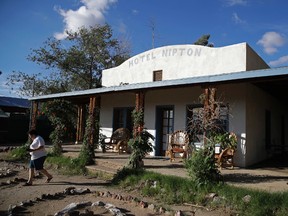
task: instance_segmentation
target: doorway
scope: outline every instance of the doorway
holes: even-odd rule
[[[174,129],[174,107],[172,106],[160,106],[156,107],[156,144],[155,155],[158,156],[164,156],[167,149],[168,135],[172,133]]]

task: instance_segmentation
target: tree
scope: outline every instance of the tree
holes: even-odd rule
[[[15,83],[20,83],[19,94],[28,96],[32,96],[32,88],[35,95],[39,95],[79,90],[82,90],[101,87],[102,70],[120,65],[124,61],[129,58],[129,50],[128,46],[124,46],[120,40],[114,39],[112,37],[112,28],[107,24],[102,26],[96,26],[88,28],[82,27],[77,32],[67,31],[67,38],[63,41],[57,40],[54,38],[49,38],[44,42],[44,46],[38,49],[34,49],[28,57],[28,60],[44,66],[46,72],[42,73],[32,74],[27,74],[23,72],[19,72],[13,71],[12,75],[8,77],[8,83],[11,87],[15,86]]]
[[[208,42],[208,41],[210,37],[210,35],[208,34],[206,35],[202,35],[195,43],[194,41],[194,45],[199,45],[203,46],[214,47],[214,45]]]
[[[125,46],[119,40],[112,38],[112,28],[107,24],[102,26],[96,26],[88,28],[82,27],[75,32],[69,31],[66,32],[68,36],[65,40],[61,41],[51,37],[44,42],[44,46],[37,49],[32,50],[31,54],[28,56],[28,60],[43,66],[45,70],[43,73],[29,74],[22,72],[18,72],[14,71],[8,78],[8,84],[12,88],[19,83],[20,85],[18,93],[24,96],[30,96],[50,94],[54,93],[88,89],[101,87],[102,70],[119,65],[129,57],[129,49]],[[73,125],[74,118],[71,117],[74,111],[73,106],[61,101],[54,101],[45,105],[50,108],[50,112],[45,112],[55,129],[51,134],[50,138],[52,139],[56,155],[61,153],[61,145],[68,125]],[[68,107],[72,109],[62,108]]]

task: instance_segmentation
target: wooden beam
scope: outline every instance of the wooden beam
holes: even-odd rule
[[[75,144],[77,144],[83,141],[84,134],[85,122],[85,104],[79,104],[81,105],[77,105],[78,112],[77,113],[77,124],[76,135],[76,139]]]
[[[36,129],[37,124],[37,120],[38,106],[38,102],[34,101],[32,103],[32,110],[29,112],[32,112],[31,120],[29,121],[31,121],[30,124],[30,129]]]
[[[137,92],[136,95],[136,103],[135,101],[136,105],[136,109],[138,112],[141,108],[144,113],[145,94],[144,92]]]
[[[135,105],[135,109],[138,113],[139,112],[141,111],[143,114],[143,119],[140,121],[142,122],[141,125],[136,125],[134,122],[133,135],[135,137],[140,133],[143,131],[144,125],[144,111],[145,97],[145,93],[141,91],[136,93]]]
[[[99,116],[100,108],[101,98],[99,95],[98,97],[94,96],[95,97],[90,97],[89,110],[89,115],[91,120],[91,124],[89,130],[89,143],[92,147],[93,146],[95,141],[94,138],[96,137],[97,139],[99,132],[99,127],[95,128],[96,124],[96,121],[99,121]]]

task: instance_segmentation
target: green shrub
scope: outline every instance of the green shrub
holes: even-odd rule
[[[214,156],[214,152],[213,148],[209,149],[210,148],[205,148],[194,152],[192,156],[186,160],[185,161],[185,166],[187,170],[189,175],[196,184],[198,186],[208,185],[212,183],[216,183],[221,181],[221,177],[220,173],[215,164]]]
[[[281,216],[286,216],[288,211],[288,192],[282,193],[271,193],[236,187],[225,184],[212,184],[205,186],[199,187],[195,182],[188,178],[183,178],[175,176],[169,176],[143,170],[138,170],[126,169],[117,175],[117,181],[112,182],[117,184],[122,188],[131,191],[140,191],[141,195],[153,198],[158,201],[158,204],[168,204],[166,205],[189,203],[204,206],[210,209],[221,208],[226,208],[230,209],[232,215],[242,215],[246,216],[254,215],[258,216],[262,215]],[[210,193],[215,193],[219,197],[219,201],[215,202],[211,198],[207,198]],[[243,199],[246,195],[250,195],[252,199],[248,202],[244,202]]]
[[[147,130],[140,131],[137,135],[128,141],[128,144],[131,150],[131,152],[128,163],[127,164],[128,167],[134,169],[139,169],[143,168],[144,164],[143,159],[147,154],[153,151],[153,146],[151,141],[155,139],[153,135],[148,132]]]
[[[70,175],[87,174],[88,171],[87,170],[85,166],[85,161],[82,160],[78,158],[72,158],[68,157],[51,155],[49,154],[46,161],[47,161],[47,163],[54,165],[56,165],[59,170],[64,174]]]
[[[11,158],[11,160],[20,161],[28,161],[30,157],[30,155],[28,151],[27,152],[27,148],[29,148],[29,145],[27,144],[25,144],[12,150],[11,151],[9,154],[9,158]]]

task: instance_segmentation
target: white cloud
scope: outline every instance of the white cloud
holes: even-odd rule
[[[236,24],[240,24],[247,23],[239,17],[237,13],[233,13],[232,15],[232,19]]]
[[[247,5],[247,0],[223,0],[227,6],[244,5],[242,6]]]
[[[285,37],[280,34],[276,32],[266,32],[262,37],[257,43],[263,47],[265,53],[269,54],[273,54],[277,52],[279,47],[283,46],[285,43]]]
[[[269,65],[274,66],[280,66],[286,64],[288,64],[288,55],[286,56],[280,57],[280,58],[274,61],[270,61],[269,64]]]
[[[93,26],[97,24],[103,24],[105,21],[104,13],[108,10],[110,5],[117,2],[117,0],[80,0],[83,5],[76,10],[64,10],[60,8],[56,8],[56,9],[61,16],[63,16],[63,21],[65,24],[63,31],[64,32],[58,32],[54,34],[55,38],[60,40],[65,38],[67,36],[65,32],[67,30],[76,31],[81,27],[86,27]]]

